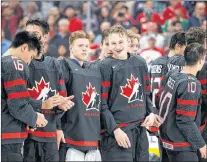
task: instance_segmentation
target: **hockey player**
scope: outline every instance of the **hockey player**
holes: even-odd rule
[[[109,29],[105,30],[104,30],[102,34],[101,47],[100,45],[101,50],[101,53],[99,57],[99,60],[102,60],[107,57],[112,55],[112,52],[110,51],[108,46],[109,46],[108,40],[109,42],[108,37],[108,35]]]
[[[198,72],[197,77],[198,80],[200,81],[202,90],[202,96],[201,113],[201,124],[200,131],[202,132],[202,136],[203,136],[205,142],[207,143],[207,108],[206,110],[207,104],[207,69],[207,59],[206,57],[206,61],[202,69]],[[189,29],[186,34],[186,40],[187,44],[196,43],[198,42],[199,44],[204,45],[205,50],[206,49],[205,32],[199,27],[193,27]],[[207,160],[206,158],[205,160]],[[200,158],[200,155],[199,156]]]
[[[23,142],[27,135],[26,125],[33,127],[42,127],[46,126],[47,122],[43,114],[38,113],[33,110],[36,109],[41,109],[42,103],[39,104],[39,108],[30,98],[29,93],[26,87],[29,74],[29,70],[28,65],[33,58],[40,53],[41,48],[41,44],[37,37],[26,32],[21,32],[17,34],[12,42],[11,47],[7,51],[5,56],[1,58],[1,79],[2,83],[1,106],[1,155],[2,161],[22,161],[21,149]]]
[[[101,86],[101,75],[98,68],[96,68],[96,64],[89,65],[86,61],[88,57],[89,49],[89,36],[85,32],[81,31],[77,31],[72,33],[71,34],[69,40],[70,43],[71,59],[66,58],[62,58],[59,60],[62,66],[66,86],[68,95],[74,95],[74,100],[75,106],[69,111],[65,113],[61,119],[61,123],[63,134],[64,132],[65,142],[60,143],[60,161],[100,161],[100,154],[98,150],[98,141],[100,138],[100,108]],[[98,155],[99,157],[95,156]]]
[[[170,43],[170,50],[169,55],[168,53],[169,58],[167,62],[167,68],[165,70],[165,74],[170,71],[176,69],[178,69],[180,71],[182,70],[185,64],[185,60],[183,54],[184,56],[184,52],[186,45],[185,36],[185,32],[179,32],[174,35],[174,39],[173,36]]]
[[[128,52],[132,54],[138,54],[139,44],[140,36],[132,31],[131,30],[127,30],[127,33],[129,44]]]
[[[59,161],[59,156],[57,144],[57,133],[59,133],[57,125],[57,121],[63,114],[63,112],[69,110],[73,106],[73,102],[71,101],[72,97],[65,98],[67,94],[62,74],[61,67],[56,59],[48,56],[44,56],[42,50],[39,56],[32,60],[29,66],[30,74],[28,84],[28,91],[31,97],[35,99],[43,101],[47,100],[54,95],[57,98],[62,99],[63,103],[52,109],[42,109],[41,111],[45,116],[48,121],[47,127],[42,128],[38,128],[33,131],[29,130],[29,135],[24,144],[24,161]],[[37,33],[38,36],[42,43],[43,49],[45,45],[46,45],[48,37],[49,27],[47,23],[43,21],[37,20],[29,20],[26,24],[26,31],[33,33]],[[63,95],[64,97],[59,97]]]
[[[159,104],[160,108],[159,115],[164,119],[164,123],[160,127],[160,137],[162,142],[162,146],[166,149],[170,161],[198,161],[197,151],[199,150],[203,158],[206,158],[206,145],[203,139],[199,130],[201,116],[200,112],[201,112],[200,106],[199,104],[201,96],[201,86],[199,82],[196,78],[196,74],[202,67],[204,63],[205,57],[205,49],[199,43],[194,43],[187,46],[184,52],[185,63],[186,63],[182,72],[179,72],[179,70],[174,71],[170,71],[165,77],[163,90],[162,90]]]
[[[109,57],[98,63],[101,71],[102,77],[102,120],[105,130],[101,143],[102,161],[149,161],[148,146],[148,141],[145,126],[152,126],[154,122],[155,117],[152,111],[152,105],[148,95],[150,90],[149,77],[147,74],[147,66],[145,61],[141,57],[127,53],[128,45],[127,31],[121,25],[114,25],[109,32],[109,47],[113,53],[112,57]]]

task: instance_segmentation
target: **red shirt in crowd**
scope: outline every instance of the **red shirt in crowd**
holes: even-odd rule
[[[83,22],[79,19],[75,17],[70,21],[70,23],[68,29],[70,33],[73,32],[80,30],[83,30]]]
[[[188,14],[187,9],[183,7],[181,3],[180,3],[174,8],[170,6],[163,11],[163,17],[165,21],[169,19],[170,19],[175,16],[174,11],[179,9],[180,10],[182,11],[182,16],[184,19],[188,19]]]

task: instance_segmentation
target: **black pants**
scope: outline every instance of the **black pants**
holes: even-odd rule
[[[38,142],[31,139],[26,139],[24,143],[24,149],[23,154],[24,158],[24,162],[39,161],[49,162],[54,161],[59,161],[59,155],[58,151],[57,144],[56,142]]]
[[[1,145],[1,161],[3,162],[10,161],[14,162],[12,161],[23,161],[21,153],[22,144],[4,144],[6,145]]]
[[[131,143],[131,147],[126,149],[127,148],[120,147],[117,143],[115,138],[111,136],[104,136],[101,142],[101,146],[100,146],[102,158],[103,161],[132,161],[136,162],[141,161],[149,161],[149,154],[148,150],[149,146],[148,140],[146,132],[146,129],[141,127],[138,127],[131,130],[129,130],[125,132],[127,135]]]
[[[67,150],[69,149],[69,147],[63,146],[61,144],[59,151],[59,161],[61,162],[65,162]]]
[[[166,149],[165,150],[162,146],[162,143],[159,138],[159,144],[160,156],[161,162],[169,162],[169,159],[167,154]]]
[[[203,131],[202,134],[203,140],[204,138],[205,143],[207,143],[207,126],[206,126]],[[207,162],[207,159],[205,159],[201,158],[201,155],[199,151],[198,152],[199,161],[206,162]]]
[[[174,151],[169,151],[167,150],[168,157],[170,161],[175,162],[185,161],[189,162],[190,161],[194,162],[198,162],[198,159],[197,152],[185,151],[178,151],[180,152]]]

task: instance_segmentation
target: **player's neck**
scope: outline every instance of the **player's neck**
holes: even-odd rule
[[[167,55],[170,57],[177,55],[181,55],[181,56],[183,55],[174,50],[170,50],[169,54]]]
[[[184,66],[183,71],[183,72],[187,74],[191,74],[195,76],[196,76],[196,75],[199,70],[198,71],[196,66],[186,66],[188,65]]]
[[[118,56],[114,54],[113,53],[112,57],[119,60],[127,60],[128,58],[128,54],[127,53],[125,54],[123,56],[123,54],[119,56]]]
[[[72,59],[76,59],[74,60],[78,61],[78,62],[82,68],[84,61],[81,61],[77,59],[77,58],[72,55],[69,57]]]

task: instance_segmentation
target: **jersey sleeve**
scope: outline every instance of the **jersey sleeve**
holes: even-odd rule
[[[65,59],[66,58],[60,58],[58,59],[60,66],[61,64],[61,72],[62,70],[61,74],[62,72],[61,76],[62,75],[61,77],[64,81],[66,85],[69,81],[69,75],[70,71]]]
[[[205,141],[203,139],[199,129],[195,122],[195,120],[196,116],[201,114],[197,114],[199,105],[199,101],[201,94],[201,88],[199,83],[195,81],[191,80],[190,80],[183,82],[178,86],[177,91],[177,98],[176,117],[176,124],[179,129],[188,142],[189,142],[194,149],[198,149],[204,146],[205,145]]]
[[[42,101],[40,100],[36,100],[32,98],[30,98],[30,102],[29,102],[33,108],[36,112],[41,112],[42,105]]]
[[[32,127],[36,126],[37,114],[34,110],[30,102],[30,97],[29,93],[27,89],[27,82],[29,70],[26,64],[21,64],[23,65],[21,70],[15,70],[14,66],[10,66],[11,70],[10,71],[8,67],[7,73],[3,74],[3,81],[5,90],[8,97],[7,103],[10,114],[15,118]]]
[[[102,76],[101,96],[101,113],[102,123],[104,127],[109,134],[113,134],[113,132],[118,126],[110,110],[109,104],[109,95],[111,88],[111,84],[112,79],[111,78],[112,72],[111,67],[109,67],[106,65],[102,63],[98,63],[100,64],[98,65]]]
[[[66,97],[67,97],[67,92],[65,84],[65,80],[68,81],[69,79],[68,80],[69,76],[69,71],[68,73],[66,69],[65,72],[66,73],[68,74],[64,74],[62,68],[64,67],[60,67],[62,66],[58,63],[60,62],[57,62],[58,76],[59,76],[58,85],[58,92],[61,96]],[[68,79],[65,79],[66,78]]]

